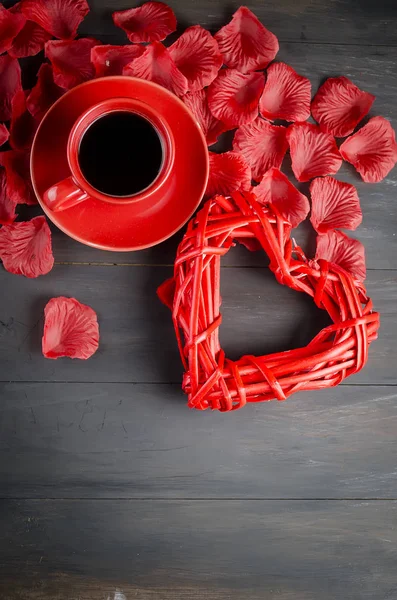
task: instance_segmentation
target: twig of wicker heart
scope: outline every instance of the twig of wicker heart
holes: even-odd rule
[[[188,406],[203,410],[209,407],[223,411],[235,410],[250,402],[268,401],[274,399],[283,400],[298,391],[326,388],[337,385],[348,376],[361,370],[367,361],[369,344],[376,339],[379,326],[379,314],[373,310],[372,302],[367,296],[364,286],[343,269],[326,261],[308,261],[299,247],[293,248],[290,225],[272,205],[260,205],[253,194],[234,193],[232,199],[218,196],[208,202],[191,221],[177,252],[173,278],[159,287],[159,296],[171,308],[178,345],[185,370],[183,388],[188,396]],[[257,243],[270,257],[270,268],[279,283],[312,296],[316,305],[328,312],[334,324],[323,329],[306,347],[264,356],[245,355],[237,361],[229,360],[220,346],[218,333],[222,318],[220,311],[220,260],[237,240],[249,245]]]

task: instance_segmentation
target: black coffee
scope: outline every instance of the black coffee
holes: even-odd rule
[[[162,165],[163,153],[161,141],[154,127],[144,118],[135,114],[121,111],[111,113],[100,118],[89,127],[81,141],[79,151],[79,162],[81,170],[86,180],[96,189],[105,194],[113,196],[128,196],[139,193],[148,187],[156,178]]]

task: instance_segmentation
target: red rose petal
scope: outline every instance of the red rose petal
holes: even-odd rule
[[[169,49],[170,54],[177,67],[186,78],[188,82],[189,91],[197,91],[211,84],[216,77],[223,62],[217,43],[210,33],[198,25],[188,28]]]
[[[5,121],[10,120],[12,115],[12,100],[17,92],[22,89],[21,80],[21,70],[18,61],[6,54],[7,55],[0,56],[0,120]]]
[[[100,45],[92,48],[91,51],[91,61],[95,68],[95,72],[97,77],[116,75],[121,75],[124,67],[135,59],[142,55],[144,51],[144,47],[137,45],[126,45],[122,46],[112,45]]]
[[[265,28],[253,13],[246,7],[242,5],[234,14],[230,23],[219,30],[215,35],[220,50],[223,55],[225,64],[229,67],[245,72],[263,69],[274,59],[279,49],[278,41],[276,36]]]
[[[0,257],[6,270],[11,273],[25,276],[29,278],[35,278],[41,275],[45,275],[52,269],[54,262],[52,251],[51,236],[51,231],[44,216],[38,216],[29,221],[23,222],[19,222],[3,226],[0,231]]]
[[[206,197],[212,197],[217,194],[228,195],[235,191],[242,190],[249,190],[251,186],[251,168],[240,155],[233,152],[228,152],[220,154],[209,152],[210,173],[206,191]]]
[[[65,91],[54,82],[54,76],[52,66],[47,63],[43,63],[39,69],[37,83],[31,91],[26,100],[26,104],[29,111],[33,117],[40,121],[52,105],[61,97],[64,92]]]
[[[25,20],[25,25],[15,38],[9,51],[10,56],[17,58],[21,58],[35,55],[43,49],[46,42],[53,36],[39,25],[33,21]],[[21,14],[21,2],[13,6],[10,11]]]
[[[122,11],[117,11],[113,13],[113,20],[115,25],[123,29],[126,33],[130,41],[134,43],[147,42],[152,42],[164,40],[168,35],[176,30],[177,22],[174,13],[170,7],[161,2],[150,1],[136,8],[129,9]]]
[[[6,173],[5,169],[1,169],[0,172],[0,224],[4,225],[12,223],[16,217],[15,209],[17,204],[11,200],[8,195],[7,190]]]
[[[219,71],[218,76],[208,89],[208,101],[209,107],[213,115],[219,120],[225,123],[228,127],[233,128],[254,121],[258,115],[259,99],[263,91],[265,81],[262,73],[253,73],[243,74],[236,70],[228,69]]]
[[[154,42],[146,47],[145,51],[142,55],[123,68],[123,75],[132,76],[151,81],[160,85],[179,96],[184,95],[188,90],[188,82],[184,75],[180,72],[167,49],[161,42]]]
[[[163,282],[157,289],[157,294],[161,302],[171,310],[172,310],[173,306],[173,302],[175,293],[175,279],[172,277]]]
[[[330,231],[325,234],[317,236],[317,246],[315,260],[322,259],[335,264],[343,268],[350,273],[357,280],[363,282],[366,276],[365,253],[364,246],[357,240],[350,238],[340,231]]]
[[[66,40],[70,40],[76,37],[78,27],[89,11],[89,7],[86,0],[22,0],[21,5],[21,9],[26,18],[36,23],[55,37]]]
[[[282,126],[276,126],[258,117],[254,122],[240,127],[236,132],[233,142],[233,150],[239,152],[245,159],[252,169],[253,178],[258,182],[271,167],[280,168],[284,157],[288,149],[288,143],[286,137],[287,129]]]
[[[300,75],[291,67],[284,63],[273,63],[267,70],[267,77],[264,90],[260,100],[259,107],[262,116],[271,120],[278,119],[295,122],[296,121],[305,121],[310,117],[311,83],[307,78]]]
[[[287,139],[289,143],[292,162],[292,168],[297,181],[304,182],[318,176],[322,176],[330,174],[334,174],[340,169],[342,162],[335,140],[331,135],[324,132],[317,126],[309,123],[296,123],[287,128]]]
[[[324,84],[320,87],[312,102],[312,114],[314,118],[320,125],[323,130],[337,137],[344,137],[350,135],[358,124],[368,113],[375,99],[373,95],[361,90],[346,77],[328,78]]]
[[[310,209],[310,205],[306,196],[299,191],[279,169],[272,167],[264,176],[260,184],[252,190],[260,202],[273,204],[282,216],[290,223],[292,227],[297,227],[300,223],[306,219]]]
[[[66,357],[82,359],[88,359],[97,351],[99,343],[99,330],[96,312],[92,308],[79,302],[73,298],[60,297],[49,300],[44,311],[45,321],[42,342],[42,351],[45,358],[55,359],[62,357]]]
[[[368,123],[356,133],[344,141],[340,148],[340,152],[343,158],[354,166],[365,182],[376,183],[384,179],[395,165],[397,161],[397,146],[395,133],[389,121],[382,117],[378,116],[370,119]]]
[[[310,192],[312,200],[312,208],[310,220],[314,228],[318,233],[322,234],[337,228],[342,228],[354,230],[359,226],[362,220],[362,215],[359,198],[356,188],[352,185],[327,176],[323,178],[317,178],[313,180],[310,186]]]
[[[12,116],[10,128],[10,143],[11,147],[17,150],[24,150],[30,148],[38,125],[37,121],[27,109],[26,102],[26,91],[20,90],[13,99],[12,106]]]
[[[9,138],[9,132],[7,128],[4,124],[0,124],[0,146],[2,146]]]
[[[14,39],[25,25],[26,19],[22,14],[16,11],[6,10],[0,3],[0,55],[11,48]]]
[[[95,46],[101,43],[93,38],[81,38],[81,39],[70,41],[52,40],[47,42],[45,46],[45,51],[46,55],[52,63],[55,83],[62,88],[66,89],[70,89],[83,82],[92,79],[95,75],[95,70],[91,60],[91,49]]]
[[[182,97],[183,101],[192,112],[197,120],[206,138],[208,146],[214,145],[217,141],[220,134],[227,130],[226,126],[220,121],[214,117],[208,107],[207,94],[205,90],[201,90],[189,93]]]
[[[26,151],[13,150],[0,153],[0,164],[5,167],[7,178],[7,184],[6,188],[9,199],[16,204],[25,204],[32,205],[37,204],[37,200],[33,190],[30,174],[30,153]]]

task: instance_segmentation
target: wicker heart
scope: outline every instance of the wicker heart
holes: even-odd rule
[[[250,402],[268,401],[274,399],[283,400],[297,391],[318,389],[336,386],[346,377],[361,370],[367,361],[369,343],[376,339],[379,326],[379,314],[373,311],[372,301],[367,297],[365,287],[342,268],[322,260],[317,263],[307,260],[300,248],[293,249],[290,225],[271,204],[259,204],[253,194],[234,193],[232,198],[216,197],[205,204],[203,208],[191,221],[177,252],[173,278],[160,286],[158,293],[163,302],[172,308],[173,319],[179,348],[185,371],[183,387],[188,396],[188,406],[203,410],[209,407],[223,411],[235,410]],[[219,343],[219,328],[222,318],[220,311],[220,261],[236,240],[250,247],[259,243],[270,259],[270,268],[279,283],[312,296],[317,306],[327,311],[334,324],[323,329],[306,347],[259,357],[246,355],[235,361],[227,359]]]

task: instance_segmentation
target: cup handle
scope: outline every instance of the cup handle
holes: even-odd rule
[[[71,176],[54,185],[45,192],[43,196],[43,199],[48,208],[55,212],[66,210],[84,201],[89,197],[87,193],[80,189]]]

